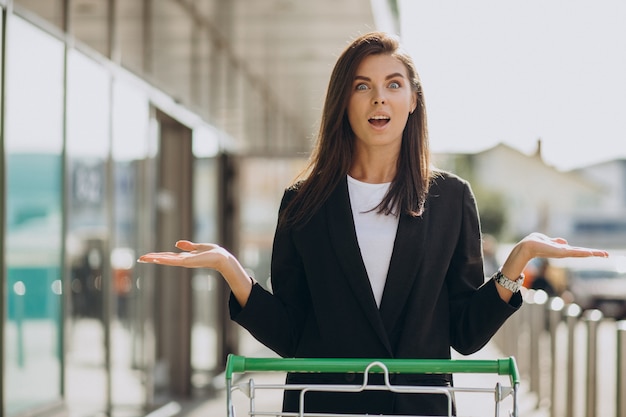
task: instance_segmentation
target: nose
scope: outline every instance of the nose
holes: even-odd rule
[[[374,105],[385,104],[386,102],[385,98],[381,90],[380,89],[376,89],[374,90],[373,99],[373,103]]]

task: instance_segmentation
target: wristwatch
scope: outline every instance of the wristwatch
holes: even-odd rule
[[[513,280],[507,277],[502,273],[500,268],[493,276],[493,280],[500,285],[509,290],[513,292],[518,292],[524,281],[524,274],[522,273],[517,279]]]

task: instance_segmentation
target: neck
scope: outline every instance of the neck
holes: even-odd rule
[[[396,161],[387,161],[389,162],[379,161],[375,163],[362,163],[358,161],[354,161],[348,173],[351,177],[362,182],[371,183],[387,183],[392,182],[395,177],[397,169],[396,168]]]
[[[357,143],[354,150],[351,166],[348,172],[351,177],[363,182],[372,183],[385,183],[392,182],[396,175],[397,169],[397,164],[400,148],[396,146],[362,147]]]

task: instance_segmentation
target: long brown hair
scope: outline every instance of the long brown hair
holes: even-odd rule
[[[281,227],[298,226],[305,224],[320,208],[330,195],[341,179],[346,177],[352,162],[354,141],[354,135],[348,120],[347,109],[353,82],[358,67],[364,58],[371,55],[387,54],[396,58],[405,65],[412,89],[417,95],[417,107],[409,116],[403,133],[400,153],[397,162],[397,172],[388,192],[378,207],[379,212],[387,214],[403,212],[413,216],[418,216],[422,214],[430,182],[431,173],[425,103],[421,83],[411,57],[403,51],[397,38],[383,32],[373,32],[358,37],[340,55],[331,75],[329,83],[316,144],[306,169],[299,175],[298,180],[293,186],[300,189],[282,212],[278,222]]]

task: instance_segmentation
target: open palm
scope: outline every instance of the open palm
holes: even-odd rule
[[[205,268],[218,269],[229,255],[227,251],[219,245],[210,243],[196,243],[185,240],[176,241],[176,247],[182,250],[182,252],[154,252],[145,254],[140,257],[138,261],[144,263],[150,263],[173,266],[178,266],[190,268]]]

